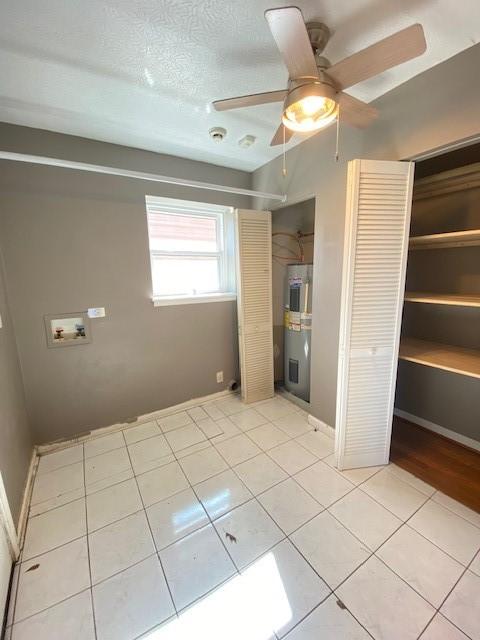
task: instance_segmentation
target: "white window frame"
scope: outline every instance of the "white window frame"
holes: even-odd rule
[[[235,271],[235,246],[234,209],[231,207],[206,203],[151,196],[146,195],[146,214],[151,213],[163,213],[175,215],[210,217],[217,221],[217,243],[220,250],[211,252],[205,251],[172,251],[152,249],[149,243],[152,289],[152,299],[154,306],[190,304],[236,300]],[[172,295],[163,296],[153,293],[153,263],[156,256],[167,256],[196,257],[201,256],[218,258],[219,282],[220,286],[218,291],[204,292],[198,294]]]

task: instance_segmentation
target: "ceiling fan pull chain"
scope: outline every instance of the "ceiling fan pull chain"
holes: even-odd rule
[[[336,127],[336,139],[335,158],[335,162],[338,162],[339,158],[339,138],[340,118],[340,105],[338,105],[338,109]]]
[[[285,177],[287,176],[286,159],[286,135],[285,126],[283,126],[283,153],[282,158],[283,162],[282,169],[282,176]]]

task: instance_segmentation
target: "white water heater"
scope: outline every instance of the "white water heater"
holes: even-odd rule
[[[284,320],[284,329],[285,333],[284,348],[285,359],[284,364],[284,385],[289,392],[308,402],[310,397],[310,355],[312,315],[311,311],[313,264],[294,264],[287,266],[285,289]]]

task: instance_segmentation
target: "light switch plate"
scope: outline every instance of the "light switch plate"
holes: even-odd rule
[[[87,313],[89,318],[96,318],[105,317],[106,313],[105,312],[105,308],[101,307],[99,308],[88,308]]]

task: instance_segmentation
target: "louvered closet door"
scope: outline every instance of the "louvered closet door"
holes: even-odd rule
[[[273,331],[272,308],[272,266],[271,243],[271,213],[263,211],[238,210],[236,214],[237,262],[237,289],[238,323],[242,400],[247,403],[254,402],[272,397],[274,392],[273,375]]]
[[[389,459],[392,421],[408,244],[414,167],[413,163],[362,160],[349,162],[344,255],[337,397],[336,434],[336,456],[339,469],[386,464]]]

